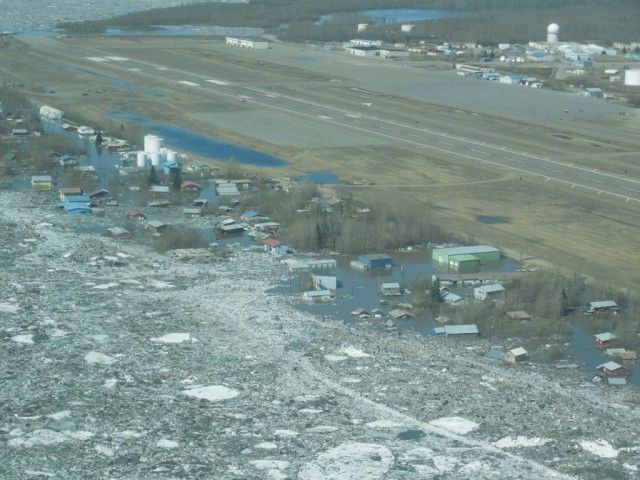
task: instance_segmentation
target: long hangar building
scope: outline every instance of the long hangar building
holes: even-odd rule
[[[449,248],[434,249],[432,253],[432,258],[433,262],[436,266],[460,273],[476,273],[486,264],[494,264],[500,262],[500,251],[494,247],[483,245],[478,246],[456,247]]]

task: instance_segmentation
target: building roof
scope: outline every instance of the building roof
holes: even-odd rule
[[[382,289],[399,289],[400,287],[399,283],[395,282],[392,282],[388,283],[382,283],[381,286]]]
[[[307,297],[330,297],[332,293],[328,290],[314,290],[312,291],[307,291],[303,294]]]
[[[285,245],[284,243],[278,240],[272,238],[268,238],[264,241],[264,245],[265,244],[272,247],[276,247],[281,245]]]
[[[446,335],[455,335],[474,334],[478,334],[479,332],[476,324],[465,324],[463,325],[445,325],[443,328]]]
[[[590,302],[588,305],[592,308],[596,309],[601,308],[616,308],[618,307],[616,303],[616,302],[609,300],[604,300],[606,301],[602,301]]]
[[[199,189],[201,189],[201,186],[196,182],[189,180],[182,182],[181,187],[183,189],[191,187]]]
[[[86,195],[66,195],[65,198],[67,203],[90,203],[90,197]]]
[[[158,220],[152,220],[148,222],[147,225],[154,228],[161,228],[165,226],[168,226],[168,224]]]
[[[32,176],[31,181],[34,182],[51,182],[52,180],[52,176],[48,175],[39,175],[35,176]]]
[[[495,293],[500,292],[505,290],[503,286],[499,283],[495,283],[495,284],[484,285],[479,287],[476,287],[476,289],[481,290],[488,294],[489,293]]]
[[[618,337],[614,334],[610,332],[605,332],[603,333],[597,334],[596,333],[595,338],[600,341],[609,341],[617,338]]]
[[[367,254],[365,255],[361,255],[362,258],[366,258],[369,260],[383,260],[381,259],[387,260],[391,260],[390,256],[386,254]]]
[[[249,219],[256,218],[268,218],[267,215],[263,214],[263,213],[252,210],[247,210],[249,211],[244,212],[242,216]]]
[[[525,311],[509,311],[511,312],[506,312],[506,314],[510,319],[519,320],[530,320],[530,315]]]
[[[517,348],[509,350],[508,354],[509,353],[516,357],[522,356],[523,355],[527,355],[527,351],[522,347],[517,347]]]
[[[627,370],[626,368],[613,361],[609,361],[596,367],[598,370],[605,369],[611,371],[613,371],[621,369]]]
[[[459,262],[468,261],[479,261],[478,257],[475,256],[471,254],[460,254],[458,255],[454,255],[455,259]]]
[[[478,246],[474,246],[456,247],[437,249],[437,251],[443,254],[448,255],[474,254],[485,253],[499,253],[498,249],[494,247],[485,245],[480,245]]]

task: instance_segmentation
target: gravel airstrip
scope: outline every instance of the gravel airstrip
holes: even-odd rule
[[[279,260],[256,249],[232,248],[230,258],[209,263],[181,262],[151,249],[152,236],[141,231],[126,240],[76,232],[80,223],[86,229],[114,226],[125,211],[116,206],[104,217],[66,215],[55,208],[55,193],[1,191],[0,196],[0,272],[3,288],[0,294],[0,348],[2,394],[0,433],[0,476],[4,478],[72,478],[343,479],[457,478],[461,479],[638,478],[639,416],[636,387],[614,388],[594,383],[582,372],[538,364],[510,366],[483,357],[489,343],[483,339],[457,340],[422,336],[408,332],[385,334],[376,322],[348,325],[297,310],[298,297],[268,293],[287,272]],[[175,224],[189,222],[175,215]]]

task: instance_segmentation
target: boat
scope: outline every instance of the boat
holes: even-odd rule
[[[93,128],[86,126],[81,126],[77,128],[78,135],[81,136],[88,136],[95,135],[95,131]]]

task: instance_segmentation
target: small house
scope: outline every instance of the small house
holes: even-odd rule
[[[160,234],[170,229],[171,227],[170,225],[160,221],[156,220],[152,220],[148,222],[146,226],[146,230],[153,233]]]
[[[380,290],[381,294],[387,296],[396,296],[401,295],[400,287],[399,283],[383,283]]]
[[[131,236],[131,233],[127,230],[123,228],[119,227],[112,227],[107,230],[107,235],[111,237],[118,238],[127,238]]]
[[[615,301],[609,300],[603,301],[597,301],[588,303],[586,313],[589,314],[595,313],[598,314],[607,314],[611,313],[615,314],[619,313],[620,309]]]
[[[197,198],[193,200],[193,206],[202,208],[207,206],[208,202],[209,201],[205,198]]]
[[[249,179],[234,179],[229,182],[235,184],[237,189],[240,190],[248,190],[250,186],[251,182]]]
[[[263,219],[268,219],[268,216],[260,212],[259,212],[252,210],[248,210],[242,214],[241,218],[247,222],[256,220],[260,219],[265,220]]]
[[[220,234],[227,235],[234,235],[241,234],[245,232],[245,228],[243,225],[233,222],[229,224],[223,224],[225,223],[218,224],[215,228]]]
[[[504,347],[496,345],[492,345],[485,355],[485,357],[496,360],[500,360],[501,361],[505,359],[505,355],[506,353]]]
[[[447,304],[452,305],[456,305],[465,303],[464,298],[452,292],[445,288],[440,290],[440,296],[441,300]]]
[[[187,192],[189,192],[198,193],[202,188],[198,183],[190,180],[188,180],[181,183],[181,190]]]
[[[167,185],[152,185],[150,188],[150,192],[155,195],[166,195],[170,194],[170,187]]]
[[[174,161],[169,161],[162,163],[160,166],[162,172],[166,175],[171,175],[181,171],[182,170],[182,166],[178,163]]]
[[[139,220],[143,220],[146,219],[146,215],[144,213],[134,210],[127,212],[127,216],[131,218]]]
[[[528,358],[528,353],[522,346],[517,348],[513,349],[506,352],[504,358],[505,361],[511,363],[517,363],[526,361]]]
[[[270,234],[263,232],[255,230],[251,230],[253,231],[248,232],[247,235],[251,240],[258,241],[263,241],[269,238],[270,238]]]
[[[622,352],[617,355],[620,359],[622,361],[629,362],[633,362],[637,361],[638,357],[636,352],[634,351],[624,351],[626,352]]]
[[[152,207],[160,208],[167,207],[171,204],[168,200],[150,200],[147,204],[147,206]]]
[[[90,199],[93,201],[97,201],[108,198],[109,197],[109,193],[107,190],[103,189],[97,189],[89,195]]]
[[[52,185],[53,183],[51,175],[38,175],[36,176],[32,176],[31,181],[32,189],[39,191],[48,191],[52,189]]]
[[[185,208],[183,209],[183,213],[185,217],[190,218],[200,217],[204,214],[202,208],[196,207],[192,207],[190,208]]]
[[[313,302],[324,302],[332,300],[332,293],[328,290],[314,290],[312,291],[306,291],[303,295],[305,300]]]
[[[312,274],[312,283],[313,287],[317,290],[329,290],[335,292],[338,287],[338,281],[337,277],[333,276],[328,276]]]
[[[14,128],[11,130],[11,134],[14,136],[27,136],[28,134],[28,133],[27,129],[21,128]]]
[[[271,238],[269,238],[264,241],[264,248],[265,252],[270,253],[274,255],[284,255],[288,253],[289,249],[288,245],[278,240]]]
[[[596,367],[600,374],[605,377],[620,377],[625,378],[629,376],[630,374],[629,370],[615,362],[611,361],[600,365]]]
[[[59,196],[61,201],[64,202],[67,200],[67,196],[71,196],[82,195],[84,194],[83,189],[79,187],[64,187],[59,189]]]
[[[414,315],[407,311],[402,309],[395,309],[390,311],[389,312],[389,316],[395,319],[410,319],[414,317]]]
[[[484,285],[474,288],[474,297],[478,300],[483,301],[491,297],[493,297],[504,291],[504,287],[497,283],[494,284]]]
[[[276,222],[262,222],[254,225],[255,230],[268,233],[273,233],[277,232],[280,226],[280,224]]]
[[[436,327],[434,330],[436,335],[448,337],[449,336],[475,336],[479,334],[478,330],[477,325],[473,324],[465,324],[463,325],[446,325],[442,327]]]
[[[617,338],[617,336],[610,332],[603,332],[605,333],[596,334],[595,337],[596,348],[607,348],[611,345],[611,341]]]

